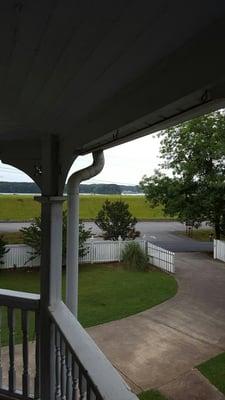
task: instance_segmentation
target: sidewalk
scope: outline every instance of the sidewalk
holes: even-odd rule
[[[191,389],[197,385],[204,394],[205,386],[197,374],[191,372],[195,366],[220,353],[225,351],[225,265],[211,259],[208,255],[201,253],[181,253],[176,255],[176,275],[179,285],[178,295],[168,301],[142,313],[120,320],[87,329],[89,333],[117,369],[121,372],[133,389],[137,392],[151,388],[157,388],[169,393],[172,399],[180,400],[179,393],[174,387],[186,387],[187,399],[217,399],[213,397],[192,397]],[[188,395],[188,386],[191,392]]]
[[[224,400],[225,396],[214,387],[197,369],[194,369],[190,371],[179,377],[173,381],[159,388],[160,392],[170,399],[183,400]]]

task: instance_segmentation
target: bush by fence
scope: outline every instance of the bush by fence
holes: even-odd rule
[[[122,252],[129,241],[124,241],[120,240],[116,241],[100,241],[90,240],[85,243],[88,249],[88,253],[80,260],[80,263],[91,263],[112,262],[121,261]],[[4,255],[3,262],[5,263],[0,267],[4,269],[12,268],[31,267],[40,266],[40,260],[39,258],[29,261],[32,250],[29,246],[17,244],[19,245],[9,245],[5,247],[10,251]],[[161,248],[143,240],[137,240],[143,250],[145,251],[149,258],[149,262],[155,266],[171,273],[175,273],[174,258],[174,253]]]

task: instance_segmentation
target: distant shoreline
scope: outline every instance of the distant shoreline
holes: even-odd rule
[[[80,193],[81,196],[112,196],[110,195],[119,196],[144,196],[144,194],[142,193],[127,193],[115,194],[107,193],[103,194],[99,193]],[[41,196],[41,194],[40,192],[36,193],[26,193],[14,192],[16,193],[8,192],[0,192],[0,195],[17,196],[15,195],[28,196]],[[67,194],[68,193],[64,193],[65,197]]]
[[[110,183],[104,184],[106,183],[93,183],[95,184],[87,183],[80,183],[80,193],[87,195],[95,194],[102,195],[141,195],[141,188],[137,185],[126,185]],[[32,182],[12,182],[0,181],[0,194],[10,195],[32,195],[36,194],[37,195],[41,193],[41,189],[36,183]],[[67,192],[67,184],[65,184],[64,191]]]

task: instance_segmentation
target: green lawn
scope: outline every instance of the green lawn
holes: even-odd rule
[[[0,236],[5,240],[7,244],[22,244],[23,242],[23,237],[22,233],[18,231],[19,232],[0,232]]]
[[[80,267],[79,284],[79,319],[83,326],[87,327],[118,319],[140,312],[164,301],[175,295],[177,288],[177,284],[175,278],[154,268],[149,272],[127,271],[117,264],[107,265],[95,265],[83,265]],[[39,273],[37,270],[21,271],[6,271],[2,270],[0,273],[1,288],[39,293]],[[7,336],[6,320],[6,316],[3,312],[2,340],[4,344]],[[21,333],[18,326],[19,320],[19,314],[17,316],[16,342],[20,341]],[[63,297],[65,293],[65,273],[63,273]],[[30,322],[31,326],[31,337],[34,330],[32,317]]]
[[[151,391],[147,391],[142,393],[138,396],[140,400],[167,400],[165,396],[163,396],[160,392],[153,390],[149,390]]]
[[[175,233],[179,236],[191,237],[190,238],[200,241],[209,241],[210,239],[210,234],[213,234],[213,238],[214,237],[214,233],[213,229],[193,229],[193,230],[190,236],[186,234],[186,233],[182,231],[177,232]]]
[[[151,208],[145,200],[145,196],[138,196],[102,195],[80,195],[80,219],[94,219],[102,206],[103,202],[107,199],[113,201],[121,199],[129,204],[131,213],[138,219],[142,220],[172,219],[163,214],[162,207]],[[33,200],[33,196],[25,195],[0,195],[0,220],[7,220],[24,221],[33,219],[36,216],[40,215],[40,204],[36,201]]]
[[[15,195],[0,195],[0,220],[8,220],[23,221],[32,219],[40,214],[40,203],[34,201],[33,196]]]
[[[217,387],[217,389],[225,395],[225,353],[223,353],[209,360],[202,364],[197,367],[202,374],[215,386]]]

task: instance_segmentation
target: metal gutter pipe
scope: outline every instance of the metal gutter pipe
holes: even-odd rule
[[[93,156],[93,164],[81,170],[76,172],[72,175],[70,177],[67,184],[67,233],[67,248],[66,271],[66,303],[71,312],[77,317],[78,303],[78,277],[79,255],[79,186],[82,181],[90,179],[100,173],[104,166],[104,154],[102,150],[91,153]]]

